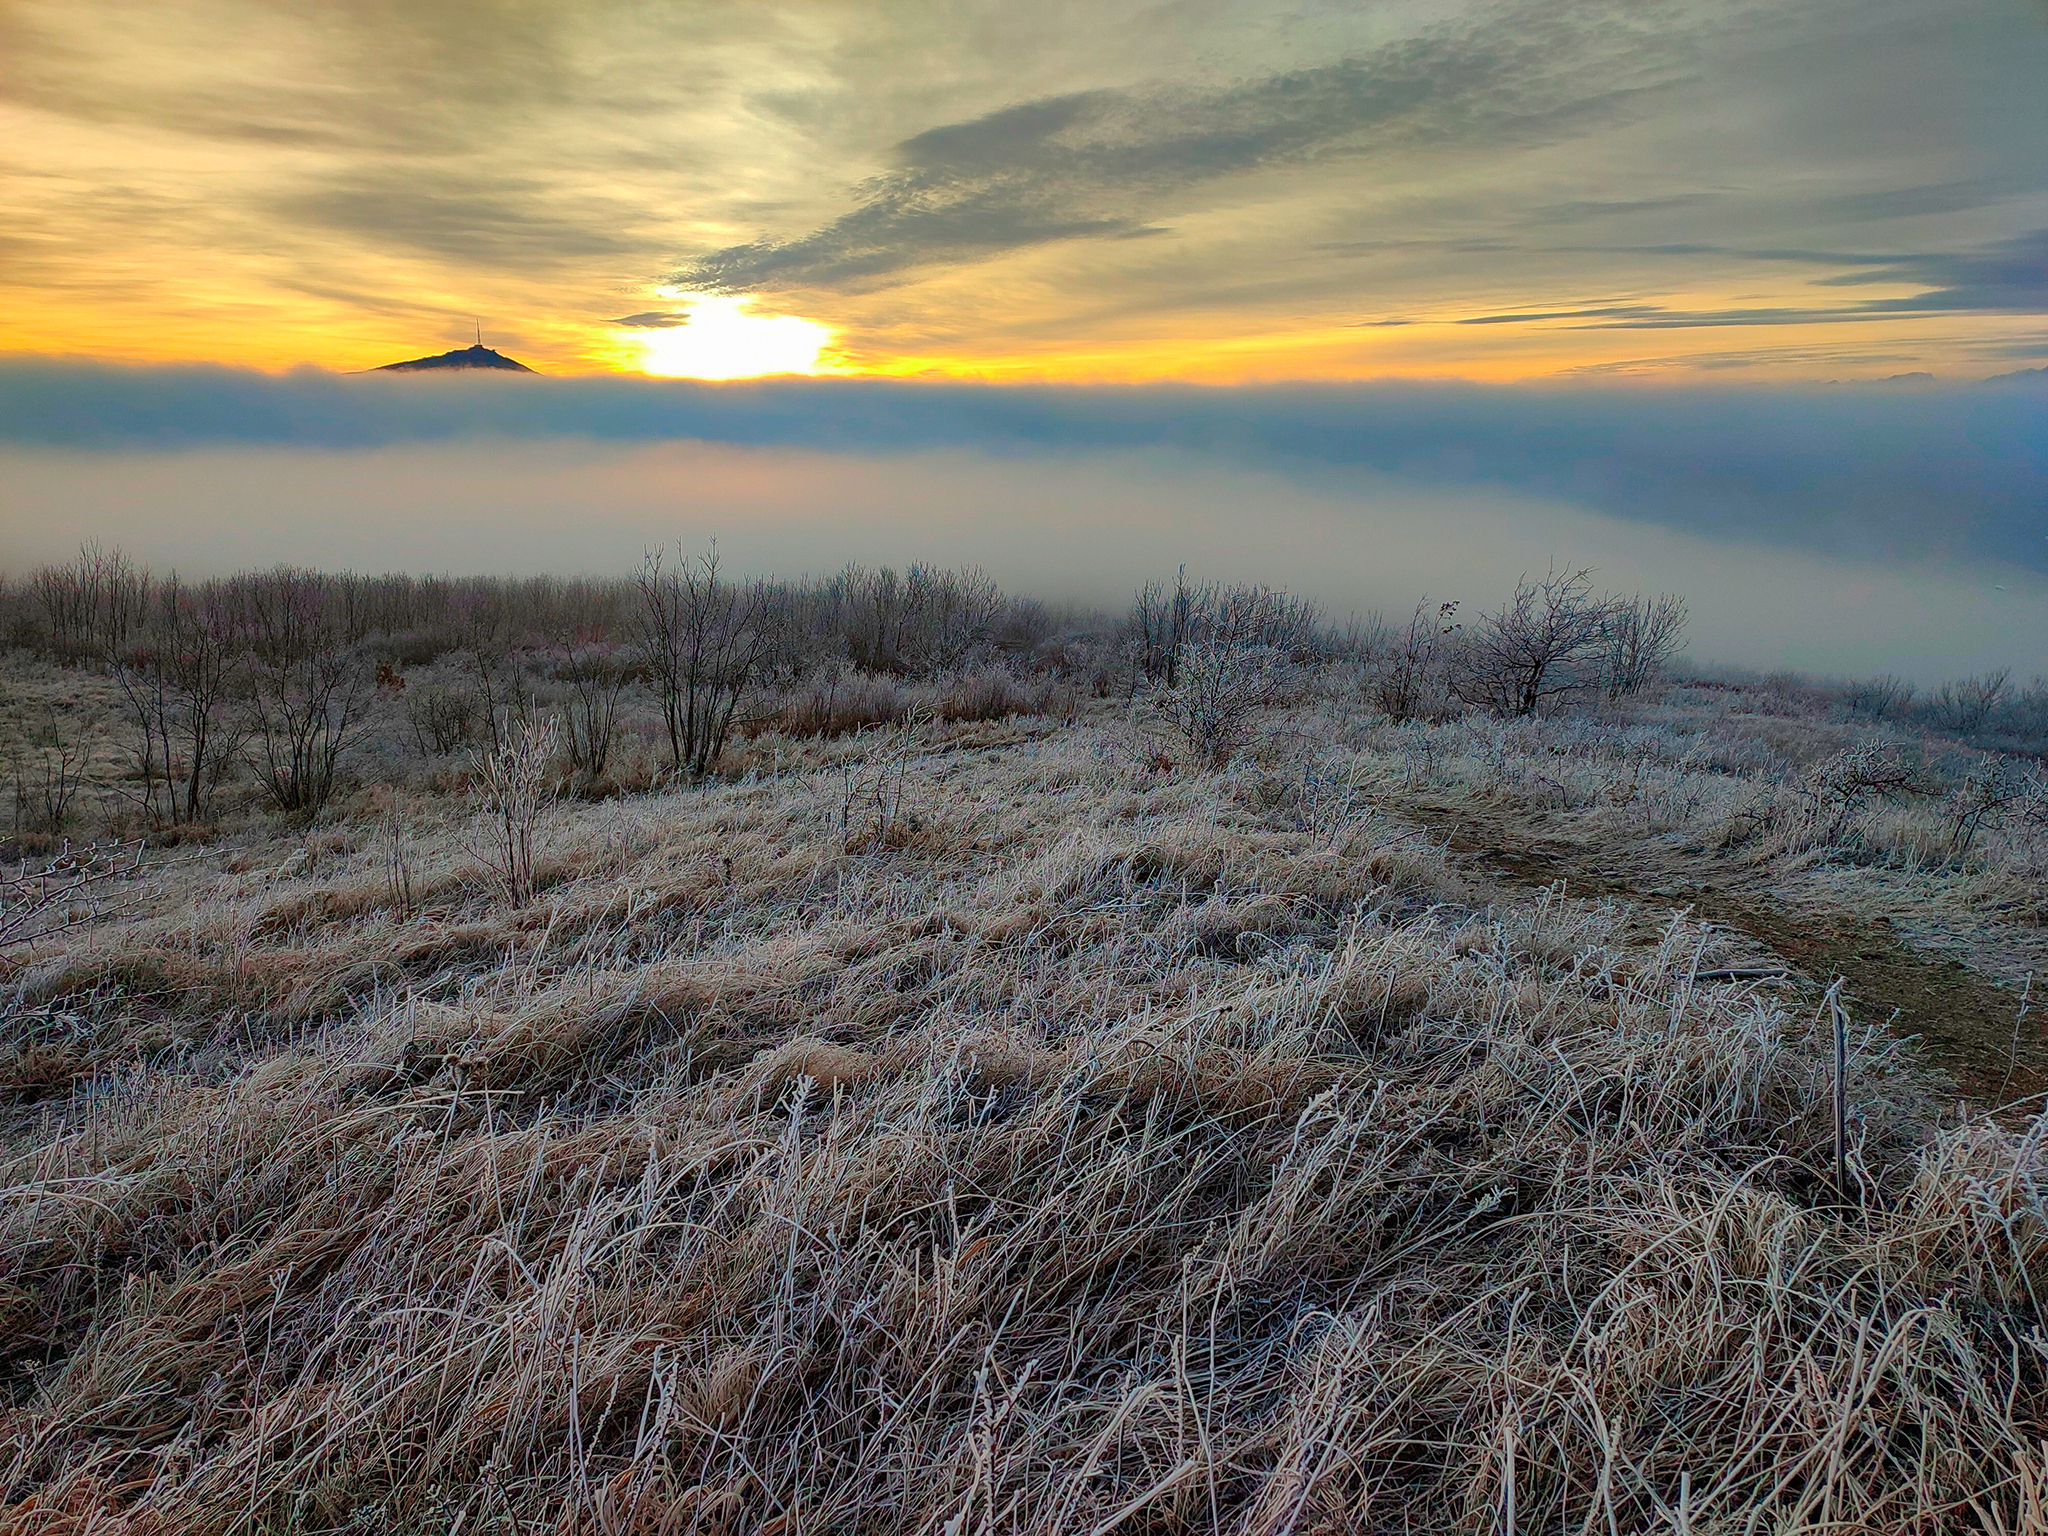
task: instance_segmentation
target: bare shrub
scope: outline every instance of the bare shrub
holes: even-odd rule
[[[1365,807],[1359,767],[1321,752],[1304,755],[1300,780],[1294,787],[1294,811],[1296,827],[1323,845],[1335,844]]]
[[[1617,606],[1614,600],[1593,595],[1590,570],[1552,571],[1541,580],[1521,579],[1507,602],[1470,627],[1456,653],[1451,671],[1451,689],[1468,704],[1506,714],[1529,715],[1553,707],[1598,685]]]
[[[1177,683],[1160,691],[1159,702],[1194,754],[1217,767],[1227,762],[1242,745],[1255,712],[1279,702],[1289,686],[1296,649],[1313,642],[1314,607],[1283,592],[1261,587],[1235,586],[1214,591],[1191,616],[1176,668]]]
[[[1375,706],[1397,723],[1438,713],[1447,690],[1444,667],[1447,651],[1459,629],[1456,600],[1431,604],[1426,598],[1419,600],[1406,625],[1397,630],[1373,621],[1357,642],[1365,666],[1367,690]]]
[[[474,754],[472,765],[488,832],[472,849],[496,879],[509,905],[516,907],[527,905],[534,893],[535,830],[542,815],[555,798],[554,766],[560,747],[560,727],[554,717],[545,717],[510,728],[499,748]]]
[[[580,625],[566,630],[558,629],[550,647],[553,680],[563,687],[565,697],[558,709],[564,748],[574,771],[586,787],[603,780],[617,735],[620,704],[633,674],[625,650],[609,640],[602,629]]]
[[[475,693],[431,682],[413,684],[406,692],[406,718],[421,755],[431,758],[445,757],[471,745],[478,737],[484,711]]]
[[[8,754],[13,790],[13,824],[15,831],[57,837],[67,830],[73,805],[85,781],[88,753],[74,740],[66,740],[54,711],[45,711],[42,718]]]
[[[348,645],[330,605],[326,583],[316,574],[286,569],[265,575],[236,578],[230,589],[246,645],[241,672],[245,727],[251,746],[250,757],[259,783],[278,810],[303,816],[317,813],[335,790],[340,758],[360,725],[372,680],[364,656]]]
[[[1944,801],[1942,809],[1951,856],[1959,858],[1968,853],[1982,831],[2016,820],[2031,826],[2048,825],[2048,783],[2038,768],[2029,770],[2011,758],[1993,755],[1974,765],[1963,781]]]
[[[1917,690],[1914,684],[1893,674],[1887,673],[1849,684],[1844,698],[1851,712],[1874,723],[1899,715],[1909,706]]]
[[[846,654],[863,670],[924,677],[961,667],[987,654],[1004,604],[997,583],[974,567],[957,571],[917,564],[900,574],[890,566],[871,571],[851,564],[826,583],[819,597],[840,615]]]
[[[867,852],[901,845],[909,833],[917,830],[919,817],[907,801],[911,765],[919,749],[921,732],[930,718],[925,712],[913,709],[891,728],[882,751],[843,757],[838,765],[841,793],[838,821],[843,846],[847,852]]]
[[[0,948],[37,942],[92,921],[103,914],[106,888],[117,881],[132,879],[141,869],[145,850],[140,842],[112,842],[73,849],[68,847],[56,856],[34,863],[24,862],[11,871],[0,870]]]
[[[996,653],[1012,658],[1015,664],[1029,665],[1041,660],[1045,650],[1059,635],[1059,621],[1043,602],[1033,599],[1015,599],[1008,602],[991,628],[990,641]]]
[[[2005,712],[2012,732],[2037,753],[2048,750],[2048,677],[2035,676],[2025,688],[2017,691],[2008,701]]]
[[[402,920],[412,914],[416,905],[416,898],[411,841],[403,820],[395,808],[384,814],[380,830],[379,849],[384,870],[386,899],[394,915]]]
[[[1190,587],[1185,566],[1179,567],[1171,590],[1156,580],[1148,582],[1135,596],[1126,624],[1135,676],[1170,689],[1178,686],[1180,655],[1197,611],[1212,604],[1216,593],[1212,584]]]
[[[116,653],[114,674],[137,735],[136,756],[145,814],[159,825],[204,821],[210,815],[210,795],[227,773],[237,744],[237,724],[230,712],[245,640],[230,594],[216,582],[188,588],[172,578],[160,586],[147,625],[135,642]]]
[[[1805,787],[1823,842],[1838,843],[1851,820],[1875,801],[1907,794],[1914,788],[1914,776],[1895,747],[1874,743],[1863,743],[1827,758],[1809,773]]]
[[[715,546],[699,557],[681,555],[669,566],[661,550],[647,553],[639,581],[641,603],[637,619],[642,653],[657,689],[673,770],[697,779],[709,772],[723,749],[740,705],[772,658],[780,615],[774,593],[761,581],[738,584],[722,578]]]
[[[1604,664],[1606,697],[1613,702],[1639,694],[1668,666],[1682,646],[1687,612],[1683,599],[1672,593],[1649,596],[1609,600]]]
[[[2010,690],[2010,670],[2001,670],[1973,675],[1942,685],[1928,696],[1927,707],[1935,723],[1943,730],[1961,737],[1975,736],[1984,730]]]

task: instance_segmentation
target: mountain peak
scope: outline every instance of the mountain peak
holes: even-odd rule
[[[491,369],[533,373],[533,369],[479,342],[471,347],[453,350],[439,355],[412,359],[381,366],[373,371],[405,371]]]

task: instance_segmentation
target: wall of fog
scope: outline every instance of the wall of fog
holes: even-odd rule
[[[69,555],[85,537],[120,546],[155,567],[197,576],[279,563],[373,571],[628,573],[651,544],[719,545],[733,569],[794,575],[861,563],[981,564],[1012,590],[1120,607],[1135,584],[1186,563],[1192,573],[1270,582],[1316,597],[1333,617],[1371,610],[1403,614],[1420,596],[1488,606],[1524,572],[1587,564],[1613,589],[1680,591],[1693,608],[1692,654],[1702,661],[1839,674],[1894,670],[1926,681],[2001,664],[2025,676],[2048,671],[2048,578],[2018,563],[1931,547],[1916,555],[1827,548],[1623,517],[1560,494],[1451,477],[1421,478],[1360,467],[1304,473],[1259,460],[1175,447],[999,452],[973,446],[881,451],[717,442],[456,437],[347,447],[219,442],[172,447],[0,446],[0,565],[15,572]]]

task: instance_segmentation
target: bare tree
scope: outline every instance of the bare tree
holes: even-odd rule
[[[1452,688],[1466,703],[1513,715],[1531,715],[1597,685],[1615,603],[1593,595],[1588,568],[1560,573],[1554,568],[1539,582],[1523,576],[1509,600],[1499,610],[1486,614],[1468,631],[1451,673]]]
[[[903,658],[912,673],[927,676],[961,667],[987,650],[1005,599],[995,581],[975,566],[954,571],[919,565],[910,567],[906,584],[908,618],[903,643]]]
[[[902,652],[909,605],[903,582],[894,568],[885,567],[872,571],[852,562],[826,584],[825,599],[839,612],[847,655],[863,671],[901,673],[908,670]]]
[[[1680,649],[1687,612],[1683,599],[1673,593],[1611,600],[1606,636],[1605,691],[1610,702],[1637,694],[1658,677]]]
[[[121,553],[88,541],[71,564],[41,568],[30,577],[29,586],[43,614],[52,656],[61,662],[108,661],[126,643],[144,619],[150,596],[151,576]]]
[[[454,647],[460,667],[475,696],[475,713],[482,725],[491,752],[503,748],[508,724],[525,724],[530,714],[529,700],[522,686],[525,675],[514,640],[514,621],[508,594],[503,588],[475,586],[457,595],[454,602]]]
[[[659,694],[673,769],[696,778],[708,773],[721,753],[740,703],[773,653],[776,607],[766,586],[758,581],[739,586],[721,576],[715,545],[702,556],[686,557],[678,548],[676,564],[668,565],[661,550],[647,553],[639,580],[641,600],[638,622],[642,650]]]

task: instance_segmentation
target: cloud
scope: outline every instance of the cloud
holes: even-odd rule
[[[1919,286],[1922,293],[1835,306],[1732,307],[1718,310],[1682,310],[1654,304],[1617,304],[1485,314],[1459,318],[1459,325],[1488,325],[1580,320],[1586,330],[1647,330],[1871,322],[1915,315],[1967,312],[2048,314],[2048,229],[2036,229],[1967,251],[1889,254],[1774,248],[1748,250],[1708,244],[1670,244],[1647,247],[1599,249],[1662,256],[1713,256],[1846,267],[1847,271],[1812,279],[1818,287]]]
[[[1890,258],[1862,258],[1859,270],[1819,280],[1825,285],[1900,284],[1925,285],[1929,291],[1908,299],[1870,300],[1858,308],[1886,313],[1947,311],[2048,312],[2048,229],[2036,229],[1971,251],[1915,254]]]
[[[1543,204],[1529,209],[1520,216],[1520,224],[1529,227],[1552,225],[1576,225],[1607,218],[1703,207],[1720,200],[1723,194],[1706,190],[1628,199],[1579,199]]]
[[[150,15],[132,8],[121,18],[51,15],[40,20],[0,8],[0,50],[16,66],[0,75],[0,97],[83,122],[139,127],[244,145],[380,151],[409,158],[488,147],[510,115],[560,107],[580,95],[596,95],[595,83],[579,80],[570,43],[578,8],[564,0],[428,0],[399,6],[376,0],[340,0],[319,8],[319,26],[310,26],[295,0],[234,0],[224,16]],[[252,76],[246,66],[260,58],[266,68]]]
[[[1456,323],[1463,325],[1517,324],[1581,318],[1624,318],[1635,319],[1662,315],[1670,313],[1656,305],[1606,305],[1563,310],[1529,311],[1481,315],[1460,318]]]
[[[1374,6],[1217,0],[1163,10],[1152,0],[1056,0],[1052,5],[593,5],[572,0],[223,0],[154,9],[125,0],[0,0],[0,107],[35,153],[0,160],[11,240],[0,254],[0,331],[21,349],[363,364],[426,348],[442,314],[484,313],[555,369],[618,354],[603,311],[669,307],[648,285],[681,265],[691,286],[783,293],[775,308],[832,326],[851,365],[895,373],[1324,376],[1370,371],[1532,373],[1708,344],[1695,336],[1843,318],[1836,349],[1913,346],[1923,367],[1986,355],[1980,315],[2011,301],[2015,278],[1922,253],[1981,254],[2040,218],[2048,35],[2006,0],[1962,0],[1935,16],[1921,0],[1411,0]],[[1833,274],[1900,280],[1898,287],[1812,287]],[[1922,294],[1936,307],[1865,308],[1874,295]],[[1611,303],[1660,310],[1570,316]],[[1432,322],[1367,332],[1376,317]],[[1510,316],[1455,330],[1435,320]]]
[[[1381,384],[1215,388],[1168,386],[976,386],[868,380],[782,380],[723,385],[615,378],[487,380],[339,376],[308,370],[280,377],[218,367],[150,368],[0,360],[0,443],[102,452],[235,445],[365,448],[451,440],[711,441],[741,446],[885,455],[957,451],[1012,461],[1107,453],[1166,453],[1330,490],[1374,474],[1430,486],[1493,486],[1556,499],[1633,523],[1886,560],[2001,560],[2048,572],[2041,508],[2048,505],[2048,392],[2002,387],[1739,389]]]
[[[1961,213],[1989,206],[2016,195],[2041,190],[2048,180],[2038,172],[2029,176],[2004,176],[1958,179],[1855,192],[1827,194],[1812,198],[1807,207],[1815,224],[1828,221],[1861,222]]]
[[[606,323],[628,328],[665,329],[678,327],[688,323],[688,312],[647,311],[614,319]]]
[[[1652,40],[1602,5],[1555,9],[1542,20],[1522,11],[1448,25],[1361,55],[1216,88],[1168,87],[1101,89],[1040,98],[921,132],[896,146],[896,167],[860,186],[855,209],[797,239],[752,241],[711,253],[675,277],[682,286],[718,292],[775,287],[859,288],[929,264],[970,262],[1060,239],[1126,237],[1152,231],[1151,216],[1190,189],[1236,175],[1396,146],[1494,148],[1532,144],[1613,116],[1637,95],[1678,77],[1681,44],[1668,34]]]
[[[271,199],[271,211],[295,224],[307,224],[369,237],[379,246],[401,246],[469,264],[494,265],[530,271],[584,258],[624,255],[641,247],[628,233],[638,219],[638,209],[612,208],[608,219],[596,198],[572,195],[537,179],[499,175],[482,184],[458,171],[436,171],[412,164],[365,169]]]

